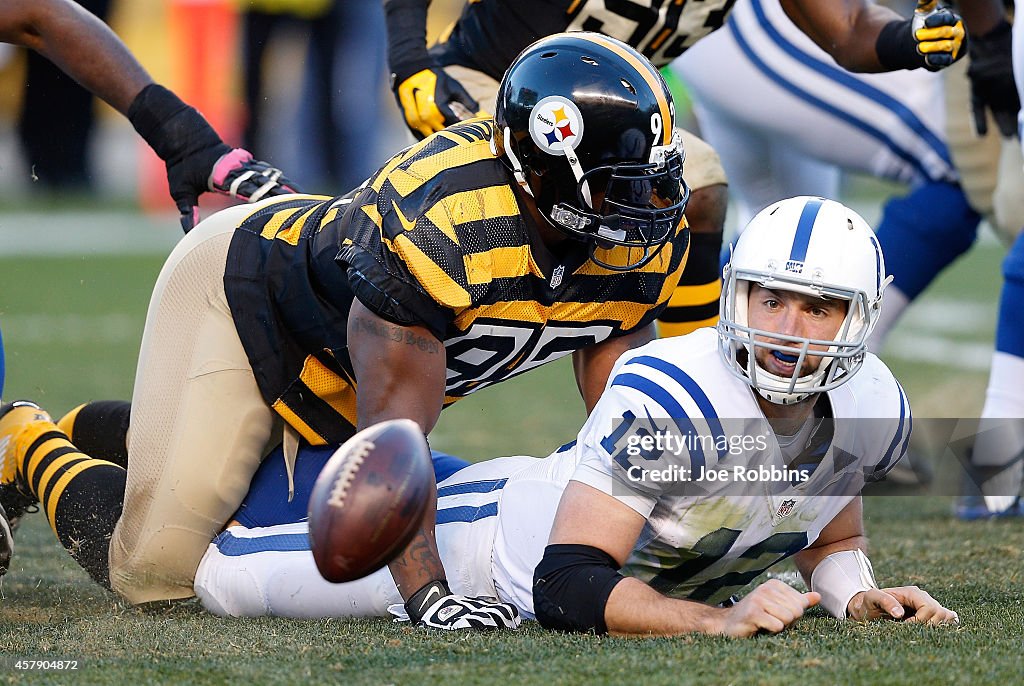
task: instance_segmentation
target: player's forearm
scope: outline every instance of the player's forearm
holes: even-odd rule
[[[794,561],[805,582],[809,586],[813,571],[828,555],[838,552],[859,549],[866,554],[868,549],[868,539],[862,535],[856,535],[842,540],[836,541],[802,550],[794,556]]]
[[[119,38],[99,19],[78,5],[67,0],[13,0],[0,9],[0,39],[35,50],[52,61],[63,71],[120,112],[125,115],[133,99],[152,79]]]
[[[725,610],[695,602],[670,598],[659,593],[643,582],[627,577],[617,584],[611,592],[605,610],[605,623],[610,634],[624,636],[666,636],[693,633],[720,634]]]
[[[1002,0],[959,0],[957,6],[972,37],[976,35],[982,36],[990,31],[1006,18],[1006,12]]]
[[[399,83],[416,72],[427,67],[432,61],[427,52],[426,39],[427,13],[431,0],[384,0],[385,16],[388,41],[388,59],[390,68]]]
[[[852,72],[877,72],[887,70],[879,59],[875,46],[882,28],[890,22],[903,19],[900,15],[887,8],[858,0],[780,0],[783,8],[794,23],[834,58],[839,65]]]

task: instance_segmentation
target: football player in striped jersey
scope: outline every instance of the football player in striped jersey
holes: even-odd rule
[[[638,635],[702,632],[742,636],[781,631],[818,602],[834,617],[863,620],[885,617],[937,624],[957,621],[957,616],[916,586],[878,588],[866,551],[860,491],[867,480],[879,479],[905,452],[911,429],[910,406],[899,384],[881,361],[864,349],[889,281],[877,241],[863,219],[841,204],[811,196],[777,202],[755,217],[739,241],[726,273],[720,325],[680,337],[663,339],[624,353],[616,362],[603,395],[575,440],[547,458],[505,457],[465,466],[437,457],[437,539],[456,591],[466,596],[494,596],[550,629]],[[284,513],[279,493],[287,480],[280,451],[261,467],[236,521],[211,544],[196,575],[196,592],[207,608],[217,614],[241,616],[406,616],[395,582],[386,568],[356,582],[337,585],[320,579],[310,552],[303,508]],[[811,591],[803,594],[777,579],[762,583],[737,602],[733,597],[772,565],[792,555]],[[321,452],[295,481],[304,501],[329,450]]]
[[[428,51],[425,26],[430,0],[385,0],[393,90],[410,128],[420,137],[482,110],[491,111],[499,75],[526,44],[556,31],[599,31],[633,46],[661,68],[724,24],[736,0],[703,0],[699,2],[652,2],[648,0],[534,0],[467,2],[457,20]],[[795,24],[844,68],[861,73],[923,67],[935,71],[962,57],[966,51],[966,36],[959,16],[945,7],[936,11],[922,24],[864,0],[786,0],[784,9]],[[719,258],[727,203],[726,174],[714,149],[699,138],[681,130],[688,156],[685,180],[694,192],[687,212],[694,248],[680,285],[659,321],[660,335],[678,335],[715,323],[721,283]],[[715,63],[700,64],[705,74],[717,74]],[[760,101],[747,109],[762,110]]]
[[[235,512],[266,450],[282,440],[291,465],[299,443],[339,445],[358,429],[388,418],[410,417],[429,433],[443,407],[488,386],[571,353],[585,407],[592,409],[619,354],[653,339],[653,323],[680,279],[690,238],[683,214],[689,192],[682,182],[683,157],[671,95],[659,72],[634,49],[598,33],[554,35],[528,48],[506,73],[495,118],[472,120],[432,136],[393,157],[364,185],[342,198],[293,196],[223,211],[202,223],[176,247],[158,279],[146,324],[131,411],[128,469],[84,455],[32,405],[7,406],[0,420],[0,439],[8,439],[0,482],[40,502],[58,536],[92,575],[135,603],[192,596],[195,569],[208,544]],[[450,595],[430,524],[393,567],[406,600],[420,593]],[[98,513],[98,502],[117,504]]]

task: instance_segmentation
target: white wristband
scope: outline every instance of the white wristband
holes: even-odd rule
[[[830,615],[841,619],[847,617],[847,607],[853,596],[862,591],[878,587],[875,581],[870,561],[860,549],[854,549],[833,553],[824,558],[813,571],[811,577],[811,590],[821,595],[821,605]]]

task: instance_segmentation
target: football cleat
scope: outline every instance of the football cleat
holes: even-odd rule
[[[14,548],[12,527],[7,517],[7,515],[2,505],[0,505],[0,576],[3,576],[8,570],[11,559],[13,555]]]
[[[5,518],[9,525],[15,526],[25,512],[34,512],[38,501],[24,482],[17,467],[24,449],[19,440],[23,431],[30,425],[37,422],[52,422],[49,414],[30,401],[15,401],[0,405],[0,505],[5,511]]]

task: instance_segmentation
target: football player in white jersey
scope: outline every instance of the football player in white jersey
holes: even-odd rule
[[[740,636],[782,631],[818,602],[833,616],[866,619],[889,617],[936,624],[958,621],[957,615],[915,586],[878,589],[865,550],[860,491],[864,481],[883,475],[907,448],[911,421],[907,397],[884,364],[864,348],[878,315],[887,278],[879,245],[865,221],[841,204],[820,198],[798,197],[776,203],[757,215],[740,238],[725,274],[721,323],[683,337],[657,340],[618,359],[603,395],[575,441],[546,458],[506,457],[467,466],[438,481],[437,538],[453,590],[464,596],[496,596],[547,628],[625,634],[713,633]],[[196,574],[195,592],[210,612],[236,616],[280,615],[298,617],[403,615],[406,611],[387,568],[353,583],[333,585],[319,577],[308,544],[306,522],[271,512],[266,491],[285,499],[283,466],[276,487],[258,473],[236,526],[229,526],[210,546]],[[778,580],[763,582],[736,602],[732,597],[773,564],[792,555],[811,590],[805,594]],[[308,498],[311,476],[296,474],[296,501]],[[658,444],[660,430],[675,430],[675,441]],[[261,472],[277,469],[269,458]]]

